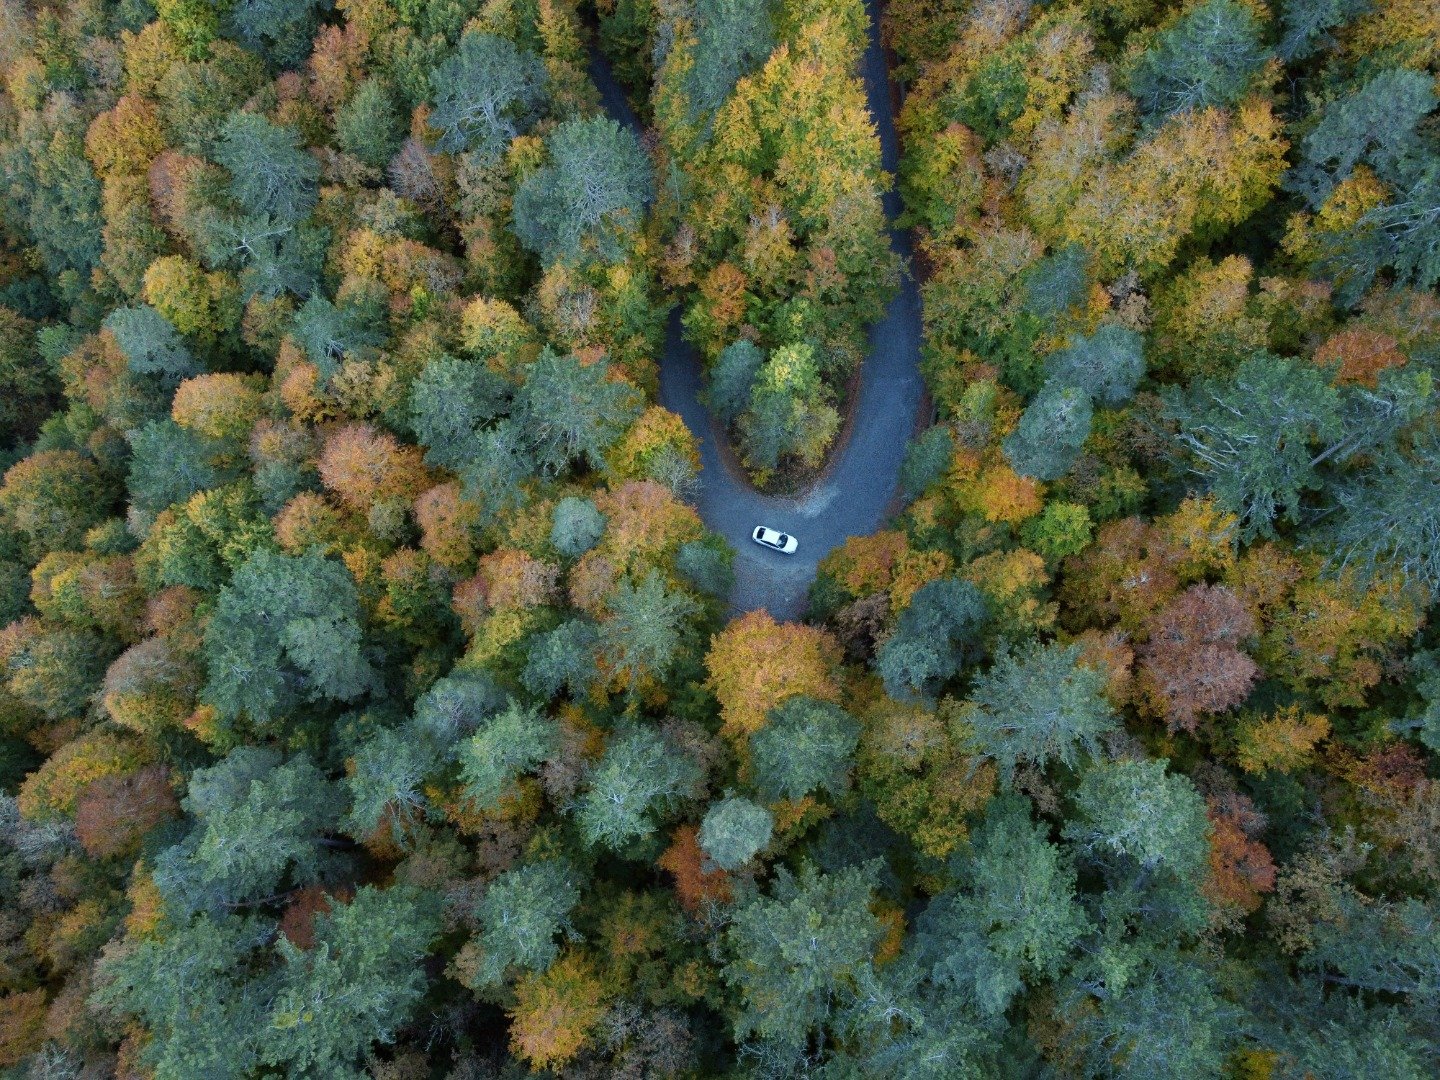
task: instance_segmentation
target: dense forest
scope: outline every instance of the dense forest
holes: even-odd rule
[[[310,1077],[433,1080],[741,1077],[1387,1079],[1434,1077],[1440,1047],[1440,488],[1440,5],[1424,0],[614,0],[0,0],[0,1077],[10,1080]],[[735,552],[697,512],[701,439],[721,439],[738,474],[766,492],[803,492],[844,442],[871,326],[910,279],[923,297],[925,412],[891,434],[909,445],[889,521],[824,556],[802,621],[732,605]],[[711,429],[694,432],[658,398],[672,312],[703,365]],[[886,172],[873,111],[889,89],[898,112],[900,167]],[[866,85],[861,58],[878,34],[893,85]]]

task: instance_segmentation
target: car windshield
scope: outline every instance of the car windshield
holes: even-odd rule
[[[788,542],[789,538],[787,534],[780,533],[777,538],[779,543],[784,544]]]

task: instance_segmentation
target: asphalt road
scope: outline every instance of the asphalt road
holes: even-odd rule
[[[699,440],[703,467],[696,507],[708,527],[726,537],[736,549],[736,586],[729,600],[737,612],[765,608],[779,620],[801,617],[819,560],[849,537],[874,533],[885,522],[895,495],[901,461],[925,392],[918,365],[921,339],[921,308],[917,286],[907,273],[882,320],[869,328],[869,350],[862,367],[848,440],[832,454],[828,469],[808,490],[795,497],[773,497],[754,490],[724,450],[724,438],[699,400],[702,383],[701,359],[682,336],[679,308],[671,311],[661,365],[660,404],[680,415]],[[881,141],[883,167],[894,176],[898,163],[898,140],[884,54],[880,46],[876,1],[867,0],[871,35],[862,66],[869,107]],[[641,126],[602,57],[592,51],[591,71],[611,116],[640,132]],[[757,523],[797,536],[799,552],[789,556],[762,549],[749,538]],[[912,251],[908,232],[891,229],[891,247],[908,262]],[[899,194],[892,190],[884,195],[885,210],[892,222],[900,210]]]

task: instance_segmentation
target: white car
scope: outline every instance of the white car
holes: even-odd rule
[[[798,540],[793,536],[762,526],[757,526],[752,533],[752,538],[757,544],[785,554],[794,554],[798,548]]]

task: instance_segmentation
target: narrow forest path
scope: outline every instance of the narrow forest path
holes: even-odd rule
[[[708,527],[724,536],[736,548],[736,583],[730,599],[735,611],[766,609],[778,619],[795,619],[802,615],[819,560],[850,537],[872,533],[884,523],[895,493],[901,462],[925,392],[920,372],[921,308],[917,284],[906,274],[883,319],[869,328],[869,350],[862,367],[848,440],[832,454],[829,468],[811,488],[795,497],[769,496],[756,491],[738,471],[728,467],[721,453],[722,435],[699,400],[703,375],[700,358],[683,336],[678,306],[671,311],[661,364],[660,404],[680,415],[699,440],[703,467],[696,507]],[[880,137],[883,167],[893,175],[898,167],[899,147],[887,67],[879,36],[877,0],[867,0],[869,43],[861,65],[869,108]],[[612,117],[639,132],[640,124],[603,57],[592,50],[591,74]],[[793,557],[771,552],[754,545],[748,534],[759,523],[796,535],[801,546]],[[908,232],[891,228],[891,247],[908,262],[913,250]],[[901,209],[898,192],[892,189],[883,196],[886,213],[892,223]]]

